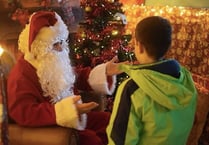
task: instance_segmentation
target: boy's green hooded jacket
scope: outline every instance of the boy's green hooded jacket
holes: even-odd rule
[[[119,87],[115,98],[113,110],[109,125],[108,124],[107,130],[109,145],[185,145],[193,124],[196,106],[196,101],[197,93],[191,76],[188,70],[181,66],[174,60],[165,60],[153,64],[132,66],[128,65],[122,65],[121,69],[131,77],[123,82]]]

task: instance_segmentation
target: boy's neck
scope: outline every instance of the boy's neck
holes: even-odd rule
[[[160,61],[155,59],[154,59],[150,57],[144,57],[140,62],[140,64],[147,64],[154,63],[158,61]]]

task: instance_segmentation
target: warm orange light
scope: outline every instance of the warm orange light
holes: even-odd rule
[[[0,57],[1,57],[4,51],[4,50],[1,46],[0,44]]]

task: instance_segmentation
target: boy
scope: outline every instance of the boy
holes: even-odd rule
[[[188,70],[180,65],[176,60],[163,58],[171,46],[172,32],[171,25],[168,20],[158,16],[152,16],[144,19],[137,24],[135,31],[135,49],[134,51],[137,61],[141,64],[132,66],[128,65],[121,65],[121,69],[131,77],[123,82],[118,88],[110,121],[107,129],[109,145],[185,145],[189,134],[192,127],[195,113],[197,93],[191,76]]]

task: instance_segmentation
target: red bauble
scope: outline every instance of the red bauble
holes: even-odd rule
[[[18,21],[22,26],[26,26],[24,25],[28,22],[30,14],[29,13],[27,9],[21,9],[19,8],[13,13],[11,19],[12,17],[12,20]]]

